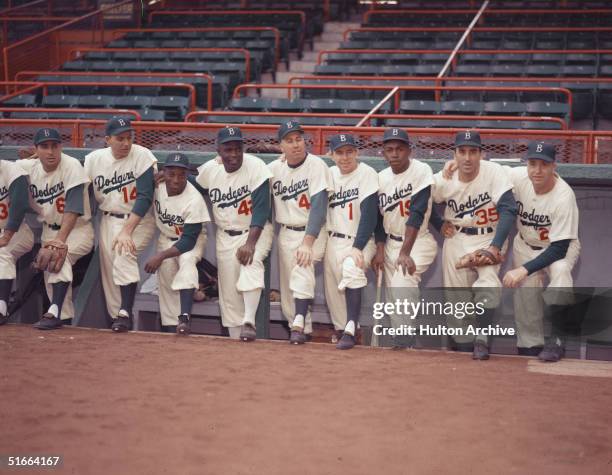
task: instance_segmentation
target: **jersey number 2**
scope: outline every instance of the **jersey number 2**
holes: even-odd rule
[[[125,203],[127,203],[136,199],[137,195],[137,191],[135,186],[132,187],[130,192],[128,192],[128,187],[126,186],[122,188],[123,198]]]

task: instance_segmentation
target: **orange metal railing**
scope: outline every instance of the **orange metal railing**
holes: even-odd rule
[[[0,114],[6,112],[10,113],[15,112],[42,113],[46,113],[50,112],[57,113],[69,113],[80,114],[91,113],[100,114],[117,115],[121,114],[126,115],[132,115],[135,120],[141,120],[142,116],[138,111],[130,109],[113,109],[77,108],[55,108],[33,107],[0,107]]]

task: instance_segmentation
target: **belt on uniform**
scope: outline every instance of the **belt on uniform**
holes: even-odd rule
[[[527,246],[534,250],[538,251],[539,250],[543,250],[544,248],[545,247],[534,246],[530,245],[525,239],[522,235],[523,234],[519,233],[521,238]]]
[[[388,234],[388,237],[393,240],[400,242],[404,241],[403,240],[403,237],[394,235],[392,234]]]
[[[225,229],[222,231],[231,236],[238,236],[246,233],[250,231],[248,230],[225,230]]]
[[[495,229],[491,227],[465,227],[455,226],[456,229],[460,232],[469,235],[479,235],[492,233]]]
[[[304,231],[306,230],[306,226],[293,226],[282,224],[281,225],[281,226],[287,229],[295,231]]]
[[[330,231],[328,231],[329,236],[334,237],[336,237],[344,239],[354,239],[352,236]]]
[[[127,214],[119,214],[111,212],[105,211],[103,211],[103,214],[107,216],[110,216],[121,219],[125,219],[126,218],[130,216]]]
[[[54,230],[56,231],[61,229],[61,225],[54,223],[45,223],[46,226],[52,230]]]

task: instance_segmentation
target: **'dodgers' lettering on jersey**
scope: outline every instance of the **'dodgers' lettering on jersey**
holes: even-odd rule
[[[529,212],[524,210],[524,206],[522,202],[517,200],[518,210],[518,215],[520,219],[522,225],[537,228],[544,227],[548,227],[552,224],[549,215],[537,214],[535,209],[533,209]]]
[[[105,195],[113,191],[122,189],[124,186],[136,181],[134,174],[135,173],[131,171],[123,174],[118,175],[116,171],[115,171],[111,179],[107,179],[105,176],[101,175],[96,176],[94,180],[94,186]]]
[[[36,185],[32,184],[30,186],[30,190],[35,200],[38,204],[50,203],[52,204],[59,197],[63,195],[64,191],[64,184],[65,183],[61,182],[51,186],[47,183],[44,188],[39,189]]]
[[[403,188],[399,189],[396,188],[392,194],[381,193],[378,197],[379,201],[379,207],[383,208],[385,212],[390,212],[394,210],[399,204],[399,202],[407,198],[411,197],[412,193],[412,184],[409,184]]]
[[[236,208],[243,199],[251,195],[248,185],[244,185],[236,189],[228,188],[227,192],[223,192],[218,188],[211,188],[209,191],[209,196],[212,204],[220,208],[226,208],[232,206]]]
[[[488,192],[480,194],[476,197],[469,196],[467,202],[459,204],[454,200],[452,199],[447,202],[447,205],[452,209],[455,214],[457,218],[461,218],[467,215],[473,215],[476,210],[491,202],[492,200]]]
[[[346,204],[350,202],[358,199],[359,195],[359,188],[345,189],[341,187],[338,191],[331,194],[329,200],[329,207],[334,208],[340,205],[343,209]]]
[[[155,208],[158,215],[159,221],[164,224],[171,226],[184,226],[184,219],[179,215],[168,213],[167,209],[163,209],[159,201],[155,199]]]
[[[4,200],[8,195],[9,194],[9,190],[7,186],[4,186],[0,187],[0,201]]]
[[[308,190],[308,179],[304,179],[294,183],[293,179],[288,186],[284,186],[280,180],[273,182],[273,193],[275,197],[281,195],[283,201],[287,201],[292,199],[296,199],[298,195],[302,194]]]

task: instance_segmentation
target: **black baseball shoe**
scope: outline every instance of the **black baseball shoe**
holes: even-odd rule
[[[177,326],[176,331],[177,335],[189,335],[191,330],[190,329],[190,320],[189,315],[183,314],[178,316],[179,322]]]
[[[114,320],[111,326],[111,330],[116,333],[128,332],[131,328],[131,318],[118,315]]]
[[[290,344],[294,344],[296,345],[303,344],[305,343],[307,339],[305,334],[304,333],[303,329],[302,329],[298,327],[294,327],[291,331],[289,340]]]
[[[254,341],[256,338],[256,330],[254,326],[249,323],[244,323],[242,327],[240,335],[240,340],[247,342]]]
[[[38,322],[34,323],[32,327],[42,330],[52,330],[61,328],[63,326],[60,318],[56,317],[51,313],[45,313]]]
[[[556,343],[550,343],[545,345],[542,351],[538,354],[538,359],[544,362],[557,362],[563,358],[565,352],[564,347]]]
[[[517,349],[518,355],[523,356],[539,356],[543,349],[543,346],[536,346],[532,347],[517,347]]]
[[[336,349],[342,350],[346,350],[351,349],[355,346],[356,342],[356,340],[354,336],[347,333],[343,333],[342,337],[341,337],[336,346]]]
[[[4,315],[5,314],[0,314],[0,326],[6,324],[8,321],[10,317],[8,314]]]
[[[478,341],[477,340],[474,344],[473,354],[472,355],[472,359],[477,360],[488,360],[490,356],[489,355],[489,350],[487,345],[482,342]]]

